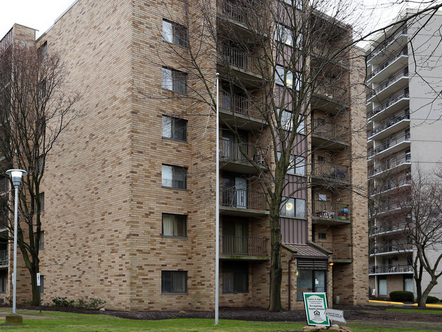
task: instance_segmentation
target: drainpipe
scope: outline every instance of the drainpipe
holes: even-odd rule
[[[288,262],[288,309],[290,312],[291,308],[291,262],[296,258],[292,256]]]

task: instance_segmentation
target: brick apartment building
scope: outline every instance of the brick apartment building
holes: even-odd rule
[[[407,241],[406,228],[400,219],[411,218],[412,212],[400,202],[409,200],[413,186],[413,176],[416,184],[418,172],[434,172],[441,160],[440,145],[441,140],[440,103],[440,83],[441,69],[439,63],[440,51],[438,45],[440,40],[439,29],[442,22],[441,14],[413,16],[416,12],[409,8],[395,19],[400,22],[409,17],[406,23],[393,25],[386,33],[378,36],[367,52],[367,91],[368,169],[369,189],[372,203],[370,210],[370,287],[374,296],[387,298],[391,291],[404,290],[416,293],[416,287],[413,277],[414,272],[412,263],[416,255],[415,247]],[[442,296],[442,288],[438,284],[430,294],[438,297]],[[423,288],[429,283],[430,277],[424,273]],[[440,256],[429,254],[430,258]]]
[[[190,2],[171,0],[161,3],[154,1],[101,1],[77,0],[48,31],[35,41],[35,30],[16,24],[0,42],[3,46],[24,40],[62,55],[69,73],[69,85],[83,96],[77,107],[82,113],[63,134],[48,161],[44,182],[44,248],[41,252],[41,274],[44,278],[43,302],[48,303],[57,295],[72,299],[93,297],[107,300],[106,308],[125,310],[213,310],[215,289],[215,154],[216,132],[212,107],[181,96],[202,89],[184,69],[176,67],[194,31],[187,31],[185,15],[199,18],[197,8]],[[302,291],[326,291],[330,302],[353,305],[366,303],[368,296],[368,240],[366,199],[356,193],[365,189],[366,169],[365,154],[365,117],[362,84],[365,74],[355,50],[329,66],[329,80],[338,71],[340,76],[333,89],[318,89],[312,99],[312,106],[303,128],[298,128],[296,166],[285,176],[296,188],[285,188],[284,196],[291,195],[282,210],[280,219],[282,236],[282,303],[284,308],[302,308]],[[254,113],[250,102],[240,90],[228,94],[224,88],[228,73],[234,72],[239,85],[260,94],[260,78],[246,64],[247,55],[237,54],[225,42],[226,63],[206,61],[204,69],[215,78],[215,73],[220,71],[220,123],[241,128],[241,141],[223,126],[221,130],[220,267],[220,306],[268,307],[270,254],[269,207],[260,189],[258,175],[264,174],[250,164],[244,152],[267,172],[275,171],[269,155],[259,155],[256,137],[268,131],[268,123]],[[244,28],[240,7],[230,0],[209,2],[217,22],[216,34],[226,40],[236,35],[257,33]],[[23,264],[19,262],[18,295],[21,300],[29,299],[29,276]],[[11,263],[6,259],[0,270],[3,282],[3,298],[11,294]],[[351,37],[351,27],[335,23],[342,39]],[[5,257],[13,249],[3,243]],[[278,6],[288,6],[289,1],[277,1]]]

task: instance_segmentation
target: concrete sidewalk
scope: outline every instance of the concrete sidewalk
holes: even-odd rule
[[[22,319],[53,319],[50,317],[42,316],[28,315],[18,314],[24,318]],[[12,314],[10,313],[4,312],[0,312],[0,319],[5,319],[6,317],[7,316]]]
[[[417,303],[405,303],[399,302],[385,301],[373,300],[369,300],[369,304],[378,305],[392,306],[407,307],[412,306],[417,307]],[[442,304],[428,304],[427,303],[426,308],[429,308],[442,309]]]

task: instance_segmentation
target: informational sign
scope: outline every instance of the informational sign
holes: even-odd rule
[[[330,320],[334,322],[346,323],[346,321],[344,317],[344,314],[342,310],[330,309],[326,309],[325,313]]]
[[[326,314],[327,307],[326,292],[304,292],[303,294],[305,309],[306,310],[307,324],[315,326],[317,325],[326,326],[330,326],[330,321]]]
[[[37,273],[36,278],[37,276],[37,286],[40,286],[40,273]]]

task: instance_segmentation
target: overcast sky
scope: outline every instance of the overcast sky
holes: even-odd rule
[[[7,33],[14,23],[21,24],[39,30],[37,36],[39,36],[50,28],[54,22],[75,0],[0,0],[0,40]],[[380,8],[376,13],[376,19],[369,20],[378,27],[392,18],[396,15],[398,8],[394,8],[390,5],[386,5],[390,0],[354,0],[363,3],[367,13],[374,7]],[[340,1],[338,0],[330,0],[333,1]]]

